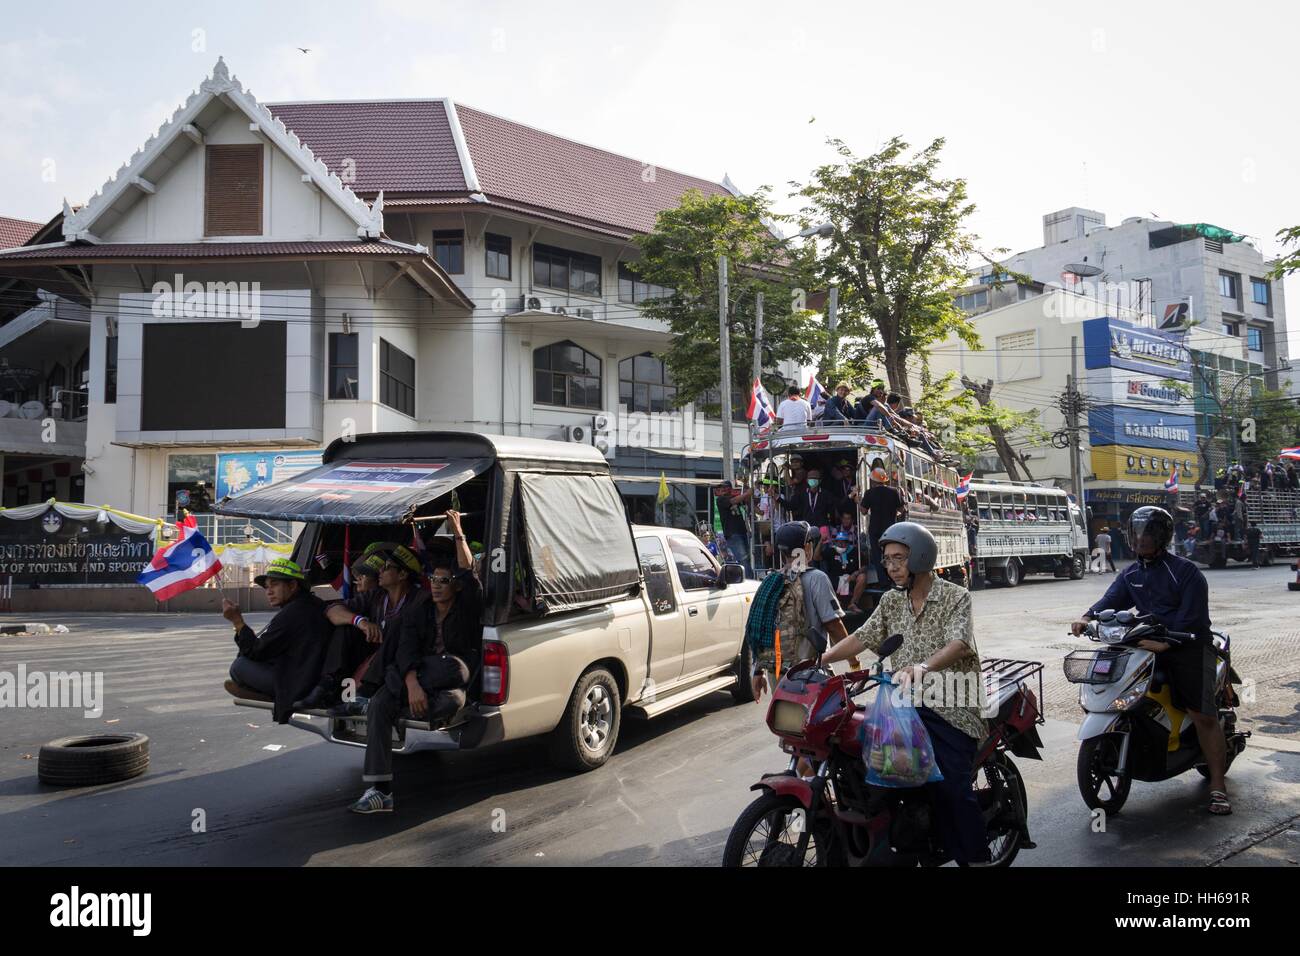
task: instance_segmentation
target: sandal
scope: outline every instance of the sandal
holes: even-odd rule
[[[1231,805],[1228,799],[1226,792],[1215,790],[1210,792],[1210,801],[1208,809],[1211,814],[1216,815],[1230,815],[1232,811]]]

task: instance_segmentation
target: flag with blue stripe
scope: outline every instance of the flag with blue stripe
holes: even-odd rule
[[[158,601],[163,601],[201,585],[222,569],[221,563],[205,538],[195,530],[190,530],[182,539],[158,551],[148,568],[136,580],[148,588]]]

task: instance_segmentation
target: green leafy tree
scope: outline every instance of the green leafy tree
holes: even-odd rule
[[[953,301],[952,289],[966,284],[966,264],[977,253],[975,237],[964,226],[975,207],[968,200],[965,180],[940,177],[938,170],[944,141],[941,137],[915,154],[903,139],[894,136],[879,152],[859,159],[841,139],[828,140],[841,159],[815,169],[810,182],[795,192],[806,201],[800,213],[806,223],[828,221],[836,228],[819,255],[820,278],[839,284],[839,322],[843,345],[822,366],[829,376],[840,363],[874,359],[884,367],[892,390],[909,397],[908,359],[923,356],[928,345],[954,334],[972,346],[978,342],[974,326]]]
[[[1273,279],[1280,279],[1292,273],[1300,271],[1300,225],[1280,229],[1275,236],[1283,245],[1293,247],[1282,256],[1278,260],[1270,274]]]
[[[765,385],[776,397],[785,383],[776,373],[779,362],[812,363],[825,344],[824,327],[814,312],[806,308],[807,292],[812,276],[811,251],[783,246],[772,231],[771,224],[782,219],[771,211],[766,190],[747,196],[686,194],[678,208],[659,213],[654,230],[636,240],[641,258],[629,266],[643,281],[671,290],[671,294],[641,303],[642,313],[669,325],[674,341],[662,355],[678,388],[677,405],[696,401],[707,415],[718,416],[720,372],[717,259],[721,254],[728,257],[728,322],[733,387],[747,398],[752,381],[756,296],[764,294],[762,374]]]
[[[991,383],[979,383],[964,379],[956,391],[958,372],[951,371],[934,381],[924,364],[921,377],[922,393],[914,405],[923,413],[927,425],[940,439],[945,449],[969,463],[977,456],[991,451],[995,452],[1011,480],[1021,480],[1020,471],[1032,481],[1025,454],[1017,448],[1047,443],[1049,435],[1038,421],[1038,411],[1015,411],[999,404],[990,398]]]

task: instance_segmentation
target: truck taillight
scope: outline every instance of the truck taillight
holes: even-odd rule
[[[509,666],[507,648],[503,643],[495,641],[484,641],[482,646],[483,660],[481,675],[481,691],[480,702],[485,705],[496,706],[504,704],[508,693]]]

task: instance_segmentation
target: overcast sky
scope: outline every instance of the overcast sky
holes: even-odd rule
[[[1076,204],[1102,210],[1112,225],[1132,215],[1215,223],[1253,237],[1267,255],[1277,254],[1276,230],[1300,222],[1300,127],[1296,115],[1294,73],[1299,12],[1279,2],[951,2],[878,3],[568,2],[439,3],[426,0],[288,3],[44,3],[7,7],[0,39],[0,214],[45,221],[63,200],[83,201],[131,155],[205,76],[220,53],[243,83],[262,100],[443,96],[662,166],[719,180],[725,172],[744,190],[768,183],[784,196],[786,183],[831,158],[824,139],[839,136],[864,155],[896,133],[917,145],[946,136],[946,174],[965,177],[978,208],[973,225],[987,249],[1038,246],[1043,213]],[[1293,329],[1300,328],[1300,280],[1287,286]]]

